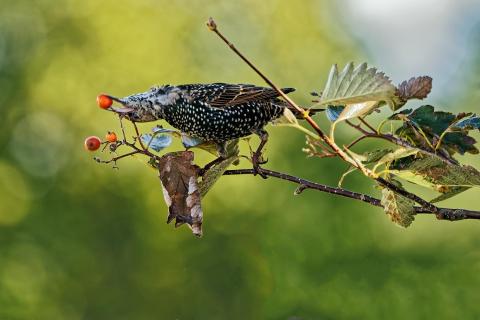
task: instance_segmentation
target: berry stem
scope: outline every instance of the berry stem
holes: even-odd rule
[[[139,131],[137,126],[135,122],[133,121],[131,121],[135,130],[137,136],[136,137],[136,141],[137,139],[140,145],[143,150],[147,150],[148,146],[146,149],[141,139]]]

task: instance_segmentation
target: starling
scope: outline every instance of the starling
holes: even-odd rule
[[[148,91],[121,98],[108,96],[113,100],[121,104],[120,108],[113,106],[109,109],[134,122],[149,122],[163,119],[173,127],[188,135],[207,141],[212,141],[217,144],[220,157],[226,157],[225,145],[228,141],[256,134],[262,139],[259,147],[253,156],[254,168],[258,170],[258,161],[262,149],[268,138],[268,134],[264,129],[265,125],[281,116],[287,106],[286,102],[280,99],[277,90],[248,84],[211,83],[213,84],[190,84],[174,86],[166,85],[152,88]],[[281,89],[286,95],[296,89],[290,88]]]

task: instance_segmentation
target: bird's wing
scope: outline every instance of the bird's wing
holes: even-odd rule
[[[211,84],[198,84],[179,86],[181,89],[185,90],[191,99],[208,103],[211,107],[222,108],[242,104],[254,101],[260,101],[271,100],[278,97],[280,95],[273,89],[247,84],[236,84],[215,83]],[[281,90],[285,93],[290,93],[296,89],[290,88],[284,88]]]

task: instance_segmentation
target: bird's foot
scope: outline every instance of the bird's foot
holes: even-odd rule
[[[267,176],[263,171],[263,169],[259,166],[265,164],[268,162],[268,159],[264,160],[261,154],[262,153],[254,152],[252,156],[253,171],[253,175],[256,176],[257,174],[261,176],[264,180],[265,178],[266,180]]]

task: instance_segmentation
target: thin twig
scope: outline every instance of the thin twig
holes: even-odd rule
[[[131,121],[133,125],[137,136],[136,135],[136,140],[138,141],[140,145],[143,150],[147,150],[148,146],[146,149],[145,146],[143,144],[138,128],[135,122],[133,121]],[[150,141],[151,142],[153,139]],[[149,144],[150,146],[150,143]]]
[[[126,136],[125,131],[122,120],[123,119],[121,115],[119,115],[119,120],[122,133],[123,137],[123,140],[121,141],[125,142],[126,140]]]
[[[106,164],[114,162],[115,163],[119,160],[126,157],[141,153],[144,153],[141,151],[135,150],[133,151],[128,153],[112,158],[108,160],[102,160],[98,158],[96,158],[96,160],[97,162]]]
[[[328,186],[314,182],[294,176],[288,174],[262,168],[259,168],[265,176],[273,177],[295,183],[302,187],[302,191],[306,189],[311,189],[336,195],[362,201],[374,206],[382,207],[381,200],[361,193],[354,192],[341,188]],[[416,214],[436,214],[438,219],[454,221],[468,219],[480,219],[480,211],[476,211],[465,209],[437,208],[439,213],[423,206],[421,207],[414,207]],[[224,175],[253,175],[253,169],[238,169],[234,170],[228,170],[224,172]]]
[[[457,165],[458,163],[457,161],[451,158],[444,156],[443,154],[434,152],[424,148],[412,144],[407,141],[393,135],[389,134],[383,134],[378,132],[374,133],[371,133],[365,130],[358,125],[356,125],[346,119],[347,124],[356,129],[363,134],[363,135],[350,144],[349,147],[354,144],[366,138],[377,138],[381,139],[386,140],[400,146],[408,148],[417,149],[423,153],[431,156],[435,156],[439,157],[443,161],[452,164]]]
[[[353,141],[345,147],[348,149],[349,149],[362,140],[369,137],[370,136],[365,135],[361,135],[363,136],[360,136]]]
[[[367,135],[371,134],[371,133],[365,130],[360,126],[362,125],[356,125],[350,121],[349,120],[345,120],[346,123],[350,126],[354,128],[365,135]]]
[[[359,117],[358,119],[373,132],[375,133],[377,132],[375,128],[374,128],[369,124],[368,123],[363,117]]]
[[[233,51],[246,63],[271,87],[294,109],[300,113],[304,118],[312,127],[317,133],[321,139],[325,141],[329,140],[328,136],[327,136],[310,116],[308,112],[304,109],[299,106],[290,98],[276,85],[268,78],[236,48],[219,30],[215,22],[212,18],[209,18],[207,25],[211,31],[215,32],[229,47]],[[328,143],[333,151],[337,152],[336,148],[332,147],[331,143]]]

